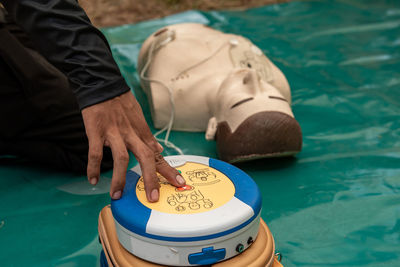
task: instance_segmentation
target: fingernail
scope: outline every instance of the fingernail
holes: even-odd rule
[[[114,191],[113,198],[114,199],[120,199],[121,195],[122,192],[120,191],[116,191],[115,193]]]
[[[185,180],[184,179],[181,175],[177,175],[176,178],[176,179],[180,185],[181,185],[185,184]]]
[[[97,183],[97,178],[93,177],[95,178],[91,178],[90,181],[90,182],[92,185],[96,185]]]
[[[159,192],[158,189],[153,189],[151,193],[151,200],[154,201],[158,201],[159,196]]]

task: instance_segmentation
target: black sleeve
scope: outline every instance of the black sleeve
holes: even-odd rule
[[[9,14],[15,21],[28,35],[39,52],[50,62],[68,76],[81,109],[99,103],[117,96],[129,90],[113,58],[107,42],[102,33],[93,26],[82,8],[77,4],[76,0],[0,0]]]

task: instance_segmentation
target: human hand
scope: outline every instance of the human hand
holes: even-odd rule
[[[129,157],[128,150],[134,154],[140,165],[142,171],[147,199],[151,202],[156,202],[159,198],[159,185],[156,172],[160,173],[173,185],[179,187],[183,186],[186,182],[179,173],[166,162],[161,154],[163,148],[156,140],[152,134],[144,118],[141,107],[131,92],[127,92],[119,96],[101,103],[86,108],[82,110],[82,114],[86,131],[89,141],[89,148],[87,174],[89,182],[94,185],[98,182],[100,174],[100,167],[103,154],[103,146],[107,146],[111,148],[113,160],[114,160],[113,173],[110,191],[110,196],[114,199],[120,199],[125,184],[126,174],[129,161]]]

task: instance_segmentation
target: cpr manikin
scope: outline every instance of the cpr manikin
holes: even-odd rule
[[[290,88],[284,75],[260,50],[247,39],[241,36],[223,33],[201,24],[177,24],[160,29],[145,41],[140,52],[138,66],[142,85],[148,97],[155,127],[162,128],[170,126],[173,130],[190,131],[205,131],[207,140],[216,140],[220,158],[226,161],[233,162],[258,158],[293,155],[301,151],[302,139],[300,126],[295,119],[290,106],[291,100]]]

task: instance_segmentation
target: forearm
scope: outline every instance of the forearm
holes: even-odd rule
[[[91,24],[89,19],[81,7],[73,0],[1,0],[6,9],[15,22],[28,34],[36,49],[50,62],[68,76],[81,109],[115,97],[129,90],[119,71],[103,34]]]

